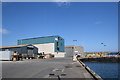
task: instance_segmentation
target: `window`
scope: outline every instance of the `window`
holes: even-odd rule
[[[9,49],[5,49],[5,51],[9,51]]]
[[[60,37],[58,37],[58,40],[60,40]]]
[[[56,46],[58,46],[58,42],[57,41]]]
[[[59,51],[59,47],[57,47],[58,52]]]

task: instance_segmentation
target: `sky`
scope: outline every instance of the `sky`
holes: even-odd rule
[[[83,46],[85,52],[100,51],[117,51],[118,49],[118,3],[116,2],[68,2],[64,3],[56,2],[12,2],[6,3],[8,2],[3,2],[2,5],[2,29],[0,29],[0,34],[2,34],[2,46],[3,46],[17,45],[17,40],[22,39],[38,37],[49,36],[58,35],[65,39],[65,45],[76,45]],[[76,42],[72,41],[74,40],[78,40]]]

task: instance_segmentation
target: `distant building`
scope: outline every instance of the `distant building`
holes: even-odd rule
[[[66,52],[65,56],[67,57],[71,57],[75,54],[83,54],[84,52],[84,48],[81,46],[65,46],[65,52]]]
[[[48,37],[43,37],[31,38],[18,40],[18,45],[31,44],[37,47],[38,49],[38,53],[48,54],[49,53],[53,54],[57,56],[56,54],[60,54],[64,54],[64,39],[62,37],[58,36],[46,36]],[[62,56],[64,55],[60,55]]]
[[[11,51],[16,53],[19,54],[32,56],[33,54],[37,54],[38,52],[38,48],[32,45],[17,45],[15,46],[6,46],[0,47],[0,51]]]

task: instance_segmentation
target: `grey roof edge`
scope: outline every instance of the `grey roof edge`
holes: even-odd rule
[[[80,47],[85,48],[83,46],[73,45],[67,45],[64,47],[75,47],[73,46],[77,47]]]
[[[23,45],[19,45],[7,46],[0,46],[0,50],[2,48],[9,48],[18,47],[29,46],[34,46],[31,44],[25,44]]]
[[[17,41],[22,40],[26,40],[33,39],[42,38],[53,37],[61,37],[63,39],[62,37],[58,35],[53,35],[55,36],[48,36],[40,37],[30,38],[24,39],[20,39]]]

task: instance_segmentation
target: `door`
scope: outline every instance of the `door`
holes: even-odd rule
[[[33,49],[28,49],[28,55],[32,55],[33,53]]]

